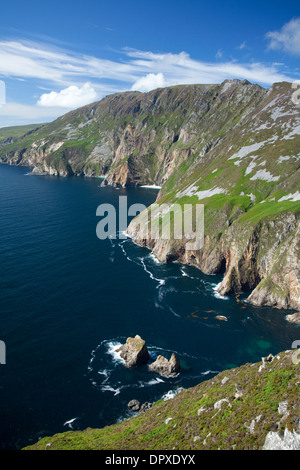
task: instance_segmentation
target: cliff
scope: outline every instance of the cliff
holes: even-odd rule
[[[293,90],[290,83],[276,83],[268,90],[247,81],[228,80],[218,85],[184,85],[155,90],[148,93],[128,92],[108,96],[102,100],[69,113],[18,140],[3,146],[0,150],[0,162],[31,166],[36,174],[103,176],[103,185],[125,186],[153,184],[161,186],[156,203],[171,206],[177,204],[184,209],[184,204],[204,204],[204,246],[199,250],[186,250],[186,239],[151,239],[147,225],[139,225],[139,217],[131,222],[127,232],[138,243],[148,246],[161,261],[176,261],[194,265],[207,274],[224,273],[224,279],[217,289],[221,295],[248,292],[248,301],[258,305],[267,305],[291,310],[289,321],[300,322],[299,214],[300,210],[299,162],[300,156],[300,107],[292,101]]]
[[[83,431],[71,431],[42,439],[34,445],[26,447],[25,450],[187,450],[270,450],[277,449],[300,450],[300,402],[298,390],[299,380],[299,352],[295,350],[280,353],[274,357],[270,355],[258,363],[249,363],[237,368],[224,371],[213,378],[192,388],[181,391],[173,398],[166,401],[160,400],[148,410],[122,422],[100,429],[87,429]]]

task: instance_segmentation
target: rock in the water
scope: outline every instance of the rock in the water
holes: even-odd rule
[[[126,343],[116,350],[120,352],[120,356],[125,360],[126,367],[130,367],[139,366],[147,363],[150,358],[146,344],[144,340],[137,334],[134,339],[131,337],[127,338]]]
[[[143,413],[150,409],[151,409],[152,405],[151,403],[146,402],[141,405],[141,404],[138,400],[134,399],[133,399],[127,405],[130,410],[136,412]]]
[[[128,408],[129,408],[133,411],[139,411],[141,406],[139,401],[135,399],[131,400],[128,404]]]
[[[217,320],[226,321],[227,321],[227,317],[222,315],[218,315],[215,317]]]
[[[172,355],[169,361],[163,356],[159,355],[155,361],[151,364],[149,366],[149,370],[153,371],[165,376],[176,375],[180,370],[180,364],[179,360],[173,352]]]

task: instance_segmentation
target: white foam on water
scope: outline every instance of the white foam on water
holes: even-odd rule
[[[108,391],[113,393],[114,395],[115,396],[119,394],[120,394],[121,388],[117,388],[115,389],[109,385],[105,385],[101,387],[101,391]]]
[[[190,276],[185,272],[183,267],[180,268],[180,269],[183,276],[190,277]]]
[[[155,306],[158,308],[166,308],[175,316],[180,318],[180,315],[179,315],[173,310],[171,306],[166,303],[164,303],[164,297],[170,292],[176,292],[176,289],[172,287],[166,288],[165,286],[159,285],[158,288],[158,293],[157,302],[155,299]]]
[[[147,256],[152,260],[156,263],[154,264],[163,265],[166,263],[161,262],[157,259],[153,253],[151,253]]]
[[[172,399],[182,391],[185,389],[183,387],[179,387],[179,388],[174,390],[170,390],[162,396],[162,399],[165,401]]]
[[[159,286],[164,285],[166,281],[163,279],[156,278],[151,271],[148,270],[145,264],[144,259],[145,258],[139,258],[143,267],[146,273],[147,272],[149,274],[150,278],[154,280],[159,283]]]
[[[194,356],[185,352],[179,352],[173,349],[162,348],[162,347],[150,345],[149,347],[148,345],[148,350],[151,356],[152,354],[157,356],[157,351],[162,351],[171,355],[173,353],[175,353],[178,357],[182,356],[194,359],[199,359],[199,357]]]
[[[196,277],[192,276],[186,272],[184,266],[182,266],[181,265],[180,270],[182,274],[182,276],[188,277],[189,278],[193,280],[197,279]],[[201,282],[203,282],[202,280]]]
[[[217,290],[219,286],[222,283],[218,283],[218,284],[213,285],[213,288],[214,296],[219,299],[224,300],[229,300],[229,297],[226,296],[222,296]]]
[[[119,352],[117,352],[117,349],[121,347],[123,345],[119,342],[115,341],[111,341],[107,342],[107,349],[106,353],[111,356],[114,363],[124,363],[124,361],[121,357]]]
[[[167,294],[171,292],[177,292],[177,291],[174,287],[170,286],[171,287],[166,287],[159,289],[159,292],[158,297],[159,301],[162,301]]]
[[[121,249],[127,260],[135,263],[136,264],[140,264],[136,262],[136,261],[129,257],[123,245],[124,245],[124,243],[128,240],[124,240],[118,244]]]
[[[96,372],[100,375],[102,375],[106,378],[103,381],[104,384],[109,378],[109,374],[110,375],[108,370],[106,369]]]
[[[216,374],[220,372],[218,371],[208,370],[203,372],[200,374],[204,376],[207,375],[212,374]]]
[[[145,382],[139,382],[139,388],[143,388],[148,386],[152,386],[156,385],[160,383],[164,383],[164,380],[160,378],[157,378],[153,379],[149,380],[151,381]]]
[[[131,238],[127,233],[125,230],[122,230],[118,232],[118,236],[122,235],[120,236],[125,237],[125,239],[131,239]]]

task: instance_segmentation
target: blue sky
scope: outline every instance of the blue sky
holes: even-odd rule
[[[130,90],[147,91],[159,87],[187,83],[219,83],[228,78],[248,79],[265,87],[279,81],[300,82],[300,1],[273,0],[244,2],[238,1],[155,0],[150,2],[132,0],[122,1],[87,0],[79,2],[65,0],[46,2],[12,0],[1,5],[0,38],[0,127],[30,123],[48,122],[70,110],[102,98],[108,94]],[[3,99],[4,84],[6,93]]]

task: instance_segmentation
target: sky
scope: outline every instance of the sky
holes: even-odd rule
[[[0,11],[0,127],[36,123],[49,122],[71,110],[101,99],[109,94],[131,90],[145,92],[161,87],[182,84],[222,83],[226,79],[247,79],[268,89],[275,82],[285,81],[300,84],[300,1],[265,0],[246,2],[239,0],[188,0],[118,1],[86,0],[79,2],[64,0],[47,2],[11,0],[2,4]]]

